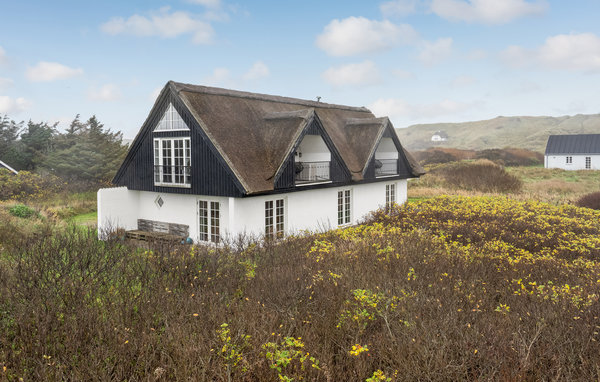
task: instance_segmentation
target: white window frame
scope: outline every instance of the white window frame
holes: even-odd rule
[[[591,156],[586,156],[585,159],[585,169],[591,169],[591,158],[592,160]]]
[[[572,164],[573,162],[573,157],[571,156],[566,156],[566,164]]]
[[[265,200],[265,237],[271,239],[281,238],[285,235],[286,221],[286,207],[287,203],[285,198],[281,198],[277,199]]]
[[[153,178],[155,186],[181,187],[191,188],[191,146],[190,137],[169,137],[167,138],[154,138],[153,145],[154,165]],[[183,147],[176,147],[176,142],[180,142]],[[165,167],[169,168],[169,174],[164,171]],[[183,167],[183,172],[178,171],[179,167]],[[170,182],[168,179],[170,174]],[[183,164],[176,164],[180,162]]]
[[[156,132],[189,131],[189,128],[183,119],[180,115],[175,108],[171,102],[169,105],[165,111],[165,112],[154,130]]]
[[[386,208],[390,208],[397,201],[396,196],[396,183],[389,183],[391,184],[386,184],[386,189],[385,193],[386,199]]]
[[[343,189],[338,191],[337,196],[337,218],[338,226],[344,226],[352,224],[352,189]]]
[[[198,200],[197,202],[198,240],[202,242],[209,242],[217,244],[221,242],[221,203],[217,201],[205,200]]]

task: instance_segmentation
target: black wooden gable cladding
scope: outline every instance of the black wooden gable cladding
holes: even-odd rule
[[[330,175],[332,184],[337,184],[351,181],[351,174],[341,157],[331,139],[325,131],[318,117],[316,115],[308,121],[306,127],[300,135],[293,148],[286,159],[278,174],[275,175],[275,190],[288,190],[295,189],[295,168],[295,153],[298,147],[306,135],[319,135],[324,141],[331,154]]]
[[[230,196],[239,197],[245,194],[244,189],[234,175],[220,155],[177,94],[167,85],[157,100],[151,112],[134,141],[123,164],[112,182],[119,186],[125,186],[131,190],[200,195]],[[153,139],[167,137],[189,137],[191,149],[191,187],[155,186],[154,181],[154,162]],[[167,108],[171,102],[188,127],[190,131],[152,131],[156,128]]]
[[[375,154],[382,138],[391,138],[398,152],[397,169],[397,178],[404,179],[414,176],[410,169],[410,164],[405,154],[397,135],[393,132],[393,128],[391,124],[387,124],[373,151],[372,155],[365,170],[364,177],[366,179],[376,179],[375,170],[376,169],[375,162]],[[394,178],[394,176],[389,176],[388,178]]]

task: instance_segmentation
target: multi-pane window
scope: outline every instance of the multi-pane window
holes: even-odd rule
[[[199,240],[204,241],[209,241],[215,243],[220,243],[220,206],[219,202],[207,201],[200,200],[198,203],[199,229]]]
[[[591,169],[591,157],[585,157],[585,169]]]
[[[351,220],[351,190],[343,190],[338,192],[338,225],[350,224]]]
[[[162,131],[185,130],[189,130],[188,126],[171,103],[168,107],[160,121],[154,131]]]
[[[396,202],[396,184],[387,184],[386,187],[386,208],[388,208],[392,206],[392,204]]]
[[[176,185],[188,187],[191,185],[191,159],[190,138],[156,138],[154,141],[154,180],[156,185]]]
[[[566,164],[572,164],[572,156],[567,156],[566,159]]]
[[[284,222],[285,220],[285,216],[284,199],[278,199],[276,200],[265,201],[265,236],[269,238],[282,237],[284,234],[285,226]]]

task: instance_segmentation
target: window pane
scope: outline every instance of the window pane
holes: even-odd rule
[[[205,201],[198,201],[199,211],[199,239],[202,241],[208,241],[208,228],[209,230],[208,223],[208,203]]]
[[[211,241],[215,243],[219,243],[220,239],[220,217],[219,202],[211,202]]]

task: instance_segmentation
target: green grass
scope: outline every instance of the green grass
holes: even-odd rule
[[[77,225],[86,225],[95,224],[97,221],[97,211],[93,211],[95,212],[92,212],[76,215],[69,219],[69,221]]]

